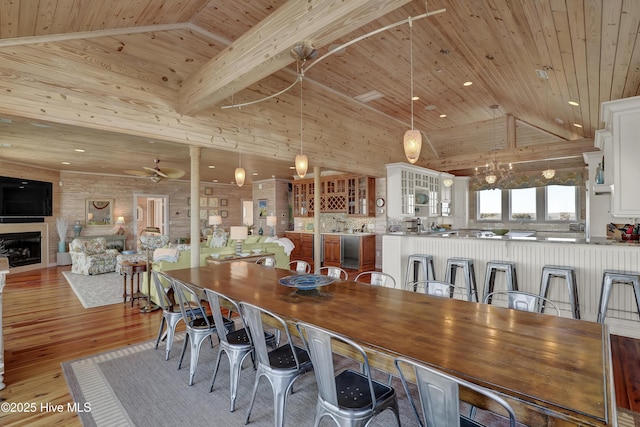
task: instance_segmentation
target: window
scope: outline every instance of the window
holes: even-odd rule
[[[525,188],[523,189],[515,189],[509,190],[510,196],[510,215],[509,219],[515,221],[535,221],[537,217],[536,214],[536,188]]]
[[[576,187],[570,186],[545,186],[546,196],[546,219],[549,221],[577,221],[576,191]]]
[[[478,191],[478,213],[479,211],[478,220],[487,220],[500,221],[502,217],[502,197],[501,190],[497,189],[493,189],[491,190],[486,190]]]
[[[550,186],[507,190],[494,189],[477,191],[477,204],[476,217],[478,221],[505,222],[511,221],[516,222],[540,222],[547,221],[566,222],[579,220],[578,212],[580,204],[579,197],[579,187],[573,186],[563,186],[554,185]]]

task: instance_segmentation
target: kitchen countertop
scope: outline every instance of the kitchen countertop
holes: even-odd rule
[[[344,232],[320,232],[321,235],[336,235],[357,236],[363,236],[376,235],[376,233],[370,232],[356,232],[352,233]],[[297,231],[293,230],[295,231],[287,231],[284,233],[297,233],[310,234],[314,234],[314,232],[312,231]]]

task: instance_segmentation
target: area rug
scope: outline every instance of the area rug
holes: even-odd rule
[[[193,386],[188,386],[189,368],[189,354],[185,354],[185,364],[181,370],[176,370],[184,333],[177,335],[169,361],[164,360],[164,344],[154,351],[155,341],[147,342],[61,364],[75,404],[86,409],[78,413],[83,426],[156,426],[183,425],[243,426],[251,395],[255,373],[249,361],[241,373],[235,412],[230,411],[228,362],[223,358],[213,393],[209,391],[217,347],[212,348],[206,341],[203,345]],[[313,426],[317,391],[314,374],[310,371],[295,382],[293,394],[288,397],[285,420],[285,426]],[[262,378],[249,424],[254,427],[273,426],[273,397],[267,381]],[[392,384],[398,395],[402,427],[418,426],[400,382],[395,377]],[[396,425],[394,417],[390,411],[384,411],[369,425],[382,427]],[[497,427],[508,423],[482,411],[478,411],[486,424]],[[325,417],[320,426],[334,426],[331,421]],[[352,363],[347,359],[339,358],[344,366]],[[387,376],[380,372],[379,379],[385,380]],[[468,411],[468,406],[460,409]]]
[[[89,308],[119,303],[123,303],[123,276],[118,273],[107,273],[96,275],[84,275],[72,273],[64,270],[63,275],[74,291],[77,297],[85,308]]]

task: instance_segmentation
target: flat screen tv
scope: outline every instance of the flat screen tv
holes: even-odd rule
[[[8,177],[0,177],[0,217],[43,217],[52,215],[52,183],[32,180]]]

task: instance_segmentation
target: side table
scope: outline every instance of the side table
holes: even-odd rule
[[[146,299],[149,297],[140,291],[140,275],[147,271],[147,265],[145,261],[124,261],[121,265],[121,273],[124,277],[123,286],[123,303],[126,303],[127,297],[131,297],[130,298],[132,308],[134,300],[141,299]],[[130,276],[130,292],[127,294],[127,276]],[[134,292],[134,276],[136,276],[136,292]]]
[[[252,254],[246,256],[226,255],[216,258],[209,256],[205,259],[207,265],[216,265],[229,262],[235,261],[239,261],[254,262],[260,258],[267,256],[271,256],[273,257],[276,255],[274,253],[270,253],[266,252],[268,253]]]

